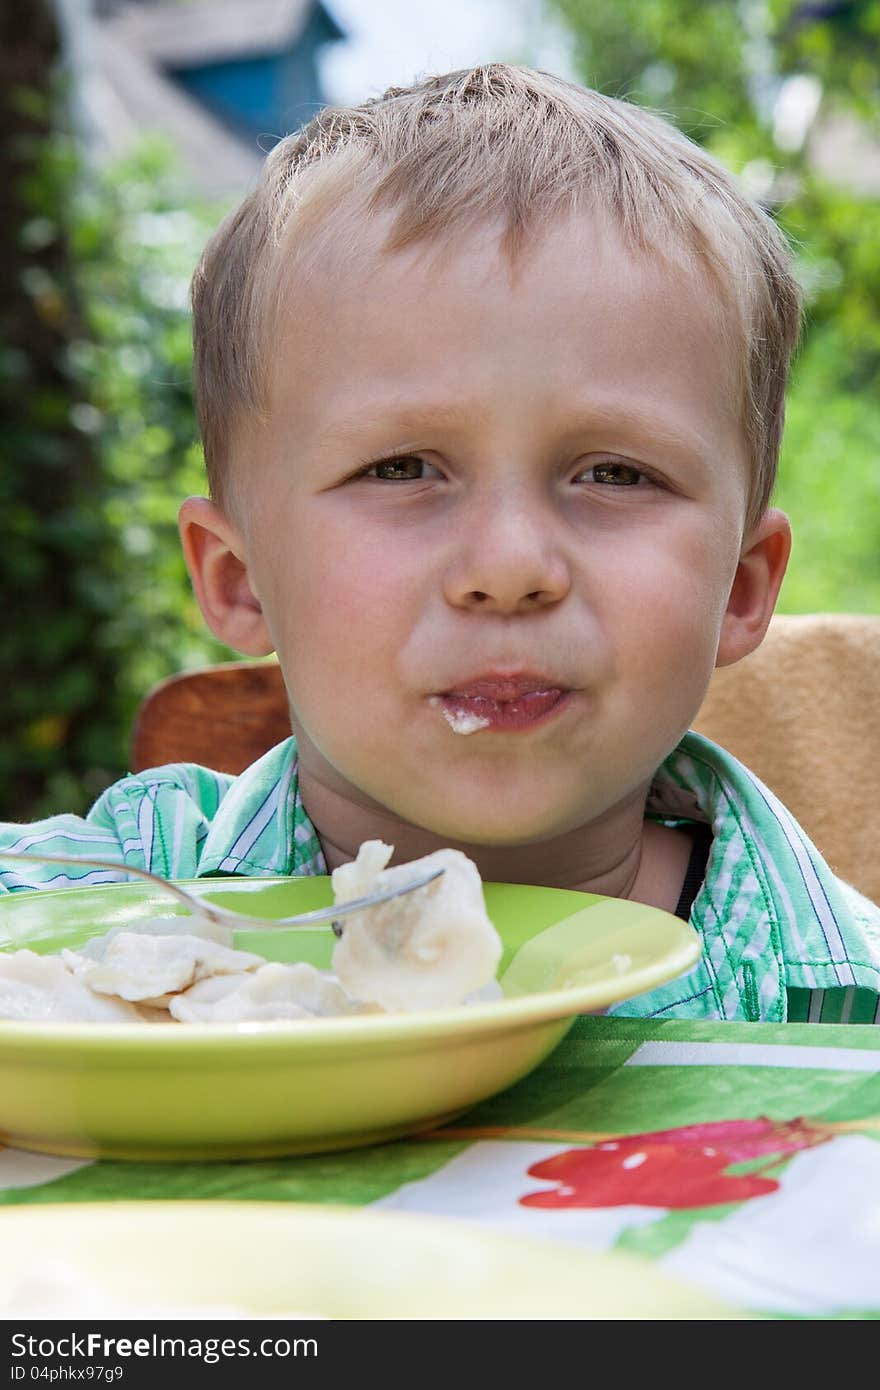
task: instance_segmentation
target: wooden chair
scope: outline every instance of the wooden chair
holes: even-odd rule
[[[776,615],[762,646],[742,662],[716,671],[694,727],[739,757],[782,798],[838,874],[880,902],[880,812],[875,784],[880,763],[880,616],[821,615]],[[243,660],[174,675],[153,688],[141,705],[134,732],[131,759],[132,771],[176,761],[193,761],[236,774],[290,733],[287,699],[277,662]]]
[[[131,768],[134,772],[172,762],[193,762],[237,775],[270,748],[290,735],[291,729],[286,692],[277,660],[245,660],[213,665],[169,676],[150,690],[140,705],[134,728],[131,749]]]

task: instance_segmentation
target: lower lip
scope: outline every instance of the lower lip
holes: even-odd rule
[[[498,701],[482,696],[467,696],[449,695],[440,697],[439,703],[447,720],[453,729],[462,733],[500,731],[510,732],[531,729],[546,722],[568,705],[571,693],[557,689],[529,692],[510,701]]]

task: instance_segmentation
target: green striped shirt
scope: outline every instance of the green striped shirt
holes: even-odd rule
[[[612,1007],[612,1015],[743,1020],[880,1021],[880,908],[834,876],[800,827],[769,789],[728,753],[697,734],[689,733],[659,769],[648,798],[647,815],[668,824],[697,820],[711,824],[713,839],[705,880],[692,905],[690,921],[705,941],[702,958],[690,972],[659,988]],[[0,824],[0,849],[100,857],[121,864],[118,872],[76,866],[0,864],[0,892],[123,880],[127,863],[172,879],[222,875],[310,875],[327,873],[319,839],[303,807],[298,788],[296,743],[292,738],[276,746],[238,777],[190,764],[173,764],[129,776],[108,788],[85,818],[65,814],[27,825]]]

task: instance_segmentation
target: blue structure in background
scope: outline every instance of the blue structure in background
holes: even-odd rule
[[[245,56],[182,66],[166,65],[167,74],[236,133],[252,143],[256,138],[265,150],[284,135],[299,128],[327,103],[319,81],[315,51],[322,45],[345,38],[345,34],[321,3],[317,0],[310,8],[306,21],[284,47],[260,55],[251,51]]]

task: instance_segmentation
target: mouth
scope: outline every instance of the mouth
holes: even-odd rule
[[[430,703],[438,708],[454,732],[463,735],[484,731],[511,732],[528,730],[546,722],[568,704],[571,690],[557,682],[553,677],[537,675],[511,676],[489,673],[464,682],[441,694],[430,697]]]

